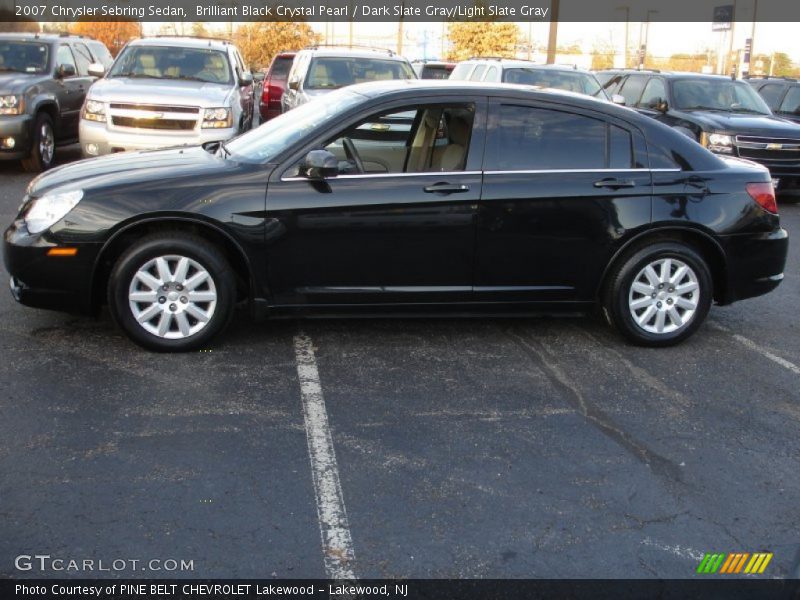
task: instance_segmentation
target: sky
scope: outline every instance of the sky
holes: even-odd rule
[[[707,48],[728,48],[729,40],[724,33],[712,32],[711,23],[694,22],[684,23],[653,22],[649,25],[648,54],[664,58],[672,54],[701,52]],[[622,52],[625,35],[625,22],[593,23],[560,23],[558,27],[558,45],[579,44],[587,54],[598,42],[605,47],[610,45]],[[754,49],[757,54],[777,52],[786,52],[795,63],[800,63],[800,24],[761,22],[756,24]],[[410,58],[438,58],[441,54],[442,23],[404,23],[403,53]],[[354,43],[368,44],[395,49],[398,23],[357,23],[353,23]],[[329,42],[344,43],[348,41],[350,24],[345,22],[336,23],[314,22],[310,25],[324,37],[327,30]],[[535,45],[546,45],[549,31],[549,23],[519,23],[524,39],[531,33]],[[744,47],[745,39],[752,35],[752,22],[740,22],[733,24],[734,49]],[[637,47],[641,28],[643,37],[648,25],[632,21],[629,25],[629,47]],[[156,33],[164,23],[145,23],[145,34]],[[217,23],[209,26],[218,27],[223,35],[227,29],[227,23]]]

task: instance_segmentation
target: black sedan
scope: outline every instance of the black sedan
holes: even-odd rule
[[[227,143],[107,156],[54,169],[31,182],[16,220],[5,233],[4,257],[15,299],[29,306],[91,313],[107,302],[115,320],[135,342],[153,350],[176,351],[200,348],[225,328],[237,303],[247,304],[255,315],[356,314],[394,312],[432,314],[444,309],[474,314],[602,307],[608,319],[632,342],[660,347],[684,340],[700,327],[713,301],[723,304],[769,292],[782,280],[789,236],[780,226],[769,172],[752,162],[718,157],[669,127],[630,110],[582,96],[518,86],[396,80],[351,86],[301,107]]]

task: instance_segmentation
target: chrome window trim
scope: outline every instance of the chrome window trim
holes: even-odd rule
[[[465,175],[481,175],[483,171],[451,171],[447,172],[431,171],[425,171],[423,172],[401,173],[377,173],[359,174],[339,175],[329,178],[333,180],[340,179],[359,179],[378,178],[424,176],[444,176],[442,177]],[[294,176],[296,177],[282,177],[280,181],[308,181],[307,177]]]
[[[656,168],[652,169],[646,168],[621,168],[617,169],[613,168],[600,168],[596,169],[554,169],[532,170],[495,170],[485,171],[485,175],[510,174],[537,174],[560,173],[597,173],[620,172],[640,172],[644,173],[649,172],[682,172],[681,168]]]

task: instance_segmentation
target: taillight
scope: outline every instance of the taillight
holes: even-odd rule
[[[261,103],[264,104],[268,104],[270,99],[269,86],[268,82],[266,80],[263,85],[263,88],[261,98]]]
[[[765,210],[774,214],[778,214],[778,210],[774,188],[772,182],[759,182],[757,183],[750,183],[746,184],[746,189],[748,193],[753,199],[757,203]]]

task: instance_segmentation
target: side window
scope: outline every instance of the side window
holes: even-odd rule
[[[647,84],[637,106],[644,108],[655,108],[659,101],[666,100],[667,96],[665,85],[662,79],[656,77],[651,79]]]
[[[608,130],[608,167],[614,169],[628,169],[634,167],[633,162],[632,141],[631,134],[626,130],[620,127],[613,125],[609,125]]]
[[[771,110],[775,110],[777,108],[780,97],[783,91],[783,84],[774,83],[770,83],[762,86],[758,91]]]
[[[376,114],[347,129],[322,146],[338,158],[340,174],[388,174],[463,170],[466,163],[474,118],[474,105],[436,105],[402,108]],[[358,167],[360,161],[363,171]]]
[[[780,112],[789,113],[796,115],[800,115],[800,86],[792,86],[787,93],[780,107]]]
[[[73,54],[69,46],[62,43],[58,48],[56,56],[56,66],[57,68],[62,65],[72,65],[77,73],[77,68]]]
[[[83,43],[75,43],[73,46],[74,56],[77,63],[77,73],[84,76],[88,75],[88,67],[94,61],[89,50]]]
[[[477,65],[474,70],[470,76],[470,81],[481,81],[484,73],[486,69],[486,65]]]
[[[464,80],[468,79],[469,74],[472,68],[474,63],[469,63],[463,62],[456,65],[449,78],[455,80]]]
[[[484,81],[490,82],[494,82],[499,81],[498,74],[498,68],[495,66],[491,66],[484,77]]]
[[[607,126],[604,121],[572,113],[517,105],[500,105],[494,112],[488,129],[490,133],[490,143],[487,154],[487,170],[547,170],[570,169],[597,169],[606,168],[607,140]]]
[[[603,85],[603,89],[609,94],[613,94],[618,93],[618,89],[620,86],[625,76],[622,74],[617,74],[612,77]]]
[[[622,95],[625,99],[627,106],[635,106],[637,103],[641,95],[648,78],[647,76],[637,75],[630,75],[626,80],[621,90],[617,92]]]

